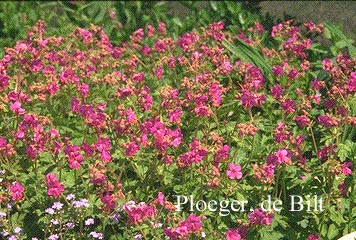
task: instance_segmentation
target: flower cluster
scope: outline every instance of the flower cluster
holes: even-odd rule
[[[286,222],[296,227],[295,234],[300,239],[316,239],[329,237],[323,231],[318,232],[326,222],[340,226],[340,233],[350,230],[346,220],[351,216],[353,183],[356,116],[356,110],[352,103],[356,100],[356,62],[351,52],[334,56],[314,42],[325,27],[309,22],[298,28],[291,20],[266,29],[258,21],[245,32],[226,28],[223,22],[216,22],[176,37],[163,22],[135,30],[125,42],[117,43],[106,34],[103,27],[92,25],[89,29],[77,28],[68,36],[47,36],[45,23],[41,20],[28,33],[26,39],[18,41],[15,46],[5,49],[5,55],[0,61],[0,161],[7,173],[0,173],[0,223],[2,238],[15,239],[23,233],[27,238],[32,237],[32,229],[39,229],[35,236],[51,239],[103,239],[115,237],[126,239],[160,238],[179,239],[206,237],[213,239],[243,239],[249,236],[262,236],[268,231],[278,231],[285,228]],[[238,211],[222,219],[207,210],[215,209],[213,200],[246,198],[250,204],[258,204],[263,197],[271,194],[280,200],[302,191],[309,195],[321,195],[328,204],[327,209],[332,213],[338,210],[339,220],[333,219],[336,214],[268,212],[258,208],[248,212]],[[175,213],[174,196],[191,193],[198,203]],[[6,219],[15,219],[19,214],[22,219],[33,219],[34,224],[25,228]],[[304,226],[307,219],[311,229],[306,230]],[[204,207],[205,200],[211,204]]]

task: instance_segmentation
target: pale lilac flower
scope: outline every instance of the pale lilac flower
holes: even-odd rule
[[[18,227],[17,226],[14,230],[14,233],[17,234],[21,234],[22,232],[22,228]]]
[[[152,226],[155,228],[161,228],[162,227],[162,223],[157,223],[151,222]]]
[[[54,235],[49,236],[48,240],[55,240],[59,239],[59,236],[56,234],[52,234]]]
[[[111,219],[114,223],[118,223],[119,222],[119,218],[121,217],[120,213],[114,213],[114,214],[110,216],[110,221]]]
[[[82,199],[79,201],[73,201],[72,203],[75,208],[79,208],[84,207],[88,208],[89,206],[88,200],[86,199]]]
[[[17,240],[18,239],[15,235],[10,235],[12,236],[8,237],[8,240]]]
[[[142,239],[142,235],[140,234],[138,234],[134,236],[134,239]]]
[[[75,197],[75,195],[73,194],[69,194],[66,198],[66,200],[70,201],[74,199]]]
[[[50,215],[53,215],[54,214],[54,210],[52,208],[48,208],[44,211]]]
[[[97,239],[103,239],[103,234],[102,233],[92,232],[91,231],[90,236]]]
[[[56,219],[51,219],[50,222],[54,225],[58,225],[59,223],[60,222]]]
[[[64,205],[60,202],[57,202],[53,203],[53,204],[52,208],[57,210],[61,210],[63,206]]]
[[[90,219],[85,220],[85,225],[88,226],[94,224],[94,219],[92,218],[88,218]]]
[[[66,222],[66,227],[69,229],[73,229],[75,226],[76,225],[72,222],[68,222],[67,224]]]

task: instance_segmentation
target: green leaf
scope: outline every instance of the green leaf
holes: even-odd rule
[[[338,236],[339,232],[337,227],[333,224],[332,223],[329,227],[327,236],[329,240],[330,239],[333,239]]]
[[[95,18],[94,20],[95,21],[93,22],[98,24],[102,22],[106,14],[106,9],[103,7],[101,7],[99,12]]]
[[[210,1],[210,3],[209,1],[210,5],[213,10],[213,11],[217,11],[218,7],[217,9],[217,3],[214,1]]]
[[[254,48],[247,44],[243,41],[237,38],[236,41],[236,46],[226,40],[223,40],[222,45],[228,50],[237,57],[246,62],[248,62],[252,63],[256,66],[261,69],[262,72],[268,80],[269,79],[271,83],[273,79],[270,79],[270,75],[272,67],[267,63],[264,59]]]
[[[324,23],[325,26],[331,34],[331,39],[333,35],[334,36],[338,39],[342,40],[346,43],[349,53],[352,58],[356,58],[356,48],[352,45],[352,41],[351,43],[350,40],[339,28],[334,25],[328,23]]]

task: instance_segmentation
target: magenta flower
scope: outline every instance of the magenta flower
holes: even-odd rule
[[[131,142],[127,145],[126,150],[125,152],[126,156],[135,156],[136,153],[138,153],[136,152],[140,150],[140,146],[134,142]]]
[[[284,74],[284,72],[282,67],[278,65],[274,66],[272,69],[272,73],[275,74],[273,75],[277,77],[285,75]]]
[[[229,145],[223,145],[222,147],[215,150],[213,163],[215,164],[219,164],[220,162],[224,162],[223,161],[228,159],[229,157],[230,152],[230,148]]]
[[[165,197],[163,193],[161,192],[159,192],[158,195],[157,199],[158,201],[159,206],[160,205],[164,205],[165,199]]]
[[[142,202],[137,204],[134,201],[130,201],[125,204],[124,209],[128,215],[129,218],[128,221],[131,224],[136,225],[140,224],[146,220],[152,218],[156,215],[157,211],[155,207],[145,204],[147,203]]]
[[[116,207],[115,206],[116,202],[115,201],[110,193],[109,193],[105,194],[105,195],[101,197],[101,201],[105,206],[107,209],[112,210]]]
[[[278,163],[285,164],[291,164],[291,159],[287,150],[283,149],[279,149],[276,153],[276,155]]]
[[[294,119],[299,126],[301,127],[305,127],[309,125],[311,121],[308,116],[304,115],[296,115]]]
[[[272,224],[272,220],[274,216],[274,214],[265,212],[261,209],[254,209],[254,211],[249,213],[248,212],[248,217],[251,223],[251,224],[256,225],[270,225]]]
[[[283,93],[283,91],[280,85],[278,84],[277,84],[273,86],[271,90],[271,94],[274,98],[278,100],[279,99],[282,97]]]
[[[24,195],[23,196],[24,188],[21,184],[16,181],[14,183],[13,181],[11,188],[10,186],[11,198],[14,201],[19,201],[23,199]]]
[[[346,176],[350,175],[352,174],[352,170],[349,168],[352,166],[352,162],[344,162],[342,165],[342,173]]]
[[[139,72],[141,73],[135,73],[132,78],[133,81],[136,82],[140,82],[144,80],[144,76],[145,77],[143,72]]]
[[[180,119],[182,114],[182,110],[179,109],[175,109],[169,112],[169,120],[171,123],[180,124],[181,120]]]
[[[54,197],[59,197],[63,192],[65,188],[63,184],[61,184],[59,180],[57,178],[55,173],[49,173],[46,175],[46,179],[47,193],[48,195]]]
[[[295,111],[296,101],[295,101],[291,99],[288,98],[284,100],[281,104],[281,106],[284,112],[287,114],[293,113]]]
[[[225,236],[226,238],[226,240],[241,240],[245,238],[248,232],[247,228],[243,227],[237,227],[239,228],[232,229],[228,229]]]
[[[7,87],[8,89],[9,83],[10,78],[7,76],[0,73],[0,90],[5,90]]]
[[[339,122],[339,120],[338,119],[328,114],[324,115],[320,115],[318,118],[318,123],[327,128],[332,128],[330,127],[337,126]]]
[[[229,167],[227,171],[227,174],[228,178],[233,179],[241,179],[243,175],[242,176],[241,167],[240,165],[236,165],[232,163],[229,163]]]
[[[351,92],[355,92],[356,90],[356,72],[352,72],[350,75],[349,80],[347,84],[348,90]]]
[[[80,152],[80,147],[76,145],[69,145],[65,150],[66,155],[69,167],[73,169],[77,170],[81,167],[81,163],[85,160],[84,159]]]
[[[21,104],[22,106],[21,102],[17,101],[15,102],[10,106],[10,110],[19,115],[21,115],[25,113],[25,109],[21,108]]]
[[[133,108],[129,108],[127,111],[126,115],[126,119],[129,124],[131,125],[136,122],[137,118],[135,112],[131,109]]]
[[[319,240],[320,239],[318,234],[312,234],[308,236],[307,240]]]

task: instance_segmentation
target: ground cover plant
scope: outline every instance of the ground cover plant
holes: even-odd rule
[[[7,48],[0,62],[0,157],[1,161],[0,194],[0,230],[3,239],[310,239],[335,239],[356,229],[353,166],[355,159],[356,108],[354,104],[356,91],[355,48],[340,30],[329,24],[317,25],[309,22],[299,27],[288,21],[266,29],[257,21],[244,31],[225,30],[224,22],[214,22],[201,28],[172,37],[167,24],[160,22],[135,30],[125,42],[115,45],[101,27],[93,25],[87,29],[76,27],[69,35],[55,36],[46,33],[46,23],[40,20],[27,34],[26,39],[18,41],[15,46]],[[323,33],[333,45],[329,49],[313,40]],[[293,197],[304,204],[293,204]]]

